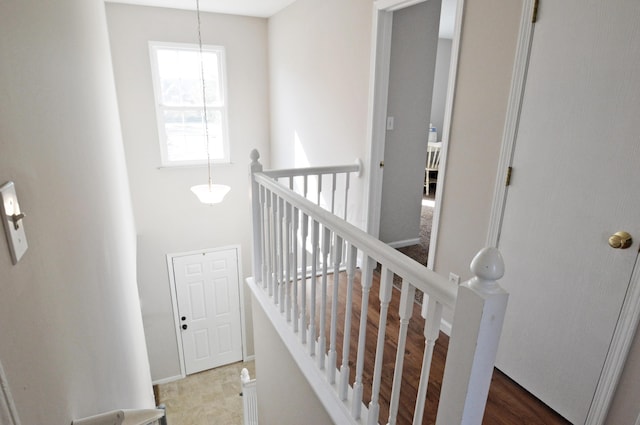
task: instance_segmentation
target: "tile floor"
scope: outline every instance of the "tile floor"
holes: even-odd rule
[[[242,425],[243,421],[240,379],[241,370],[246,367],[249,371],[251,378],[255,378],[255,364],[253,361],[245,363],[241,362],[194,374],[180,380],[165,384],[158,385],[157,392],[158,402],[166,405],[167,421],[169,425]]]

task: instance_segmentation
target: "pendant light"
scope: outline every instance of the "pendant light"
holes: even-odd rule
[[[199,49],[202,86],[204,125],[207,157],[208,177],[208,184],[192,186],[191,190],[203,204],[213,205],[222,202],[226,194],[230,191],[230,187],[226,185],[213,184],[212,173],[212,165],[210,155],[209,138],[205,80],[203,53],[203,47],[201,33],[200,2],[196,0],[197,24]]]

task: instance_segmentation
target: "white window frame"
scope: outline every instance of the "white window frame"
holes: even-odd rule
[[[164,113],[168,110],[197,110],[202,111],[204,107],[191,107],[164,105],[162,101],[162,93],[160,81],[158,58],[157,52],[161,49],[168,49],[194,51],[199,52],[199,44],[149,41],[149,50],[151,62],[151,73],[153,85],[160,151],[161,167],[170,167],[207,165],[207,158],[192,160],[170,160],[168,150],[168,139],[165,124]],[[218,58],[218,80],[220,84],[220,90],[222,106],[207,104],[207,112],[217,111],[221,112],[222,128],[222,147],[224,154],[224,158],[211,158],[211,163],[226,164],[231,163],[228,123],[228,108],[226,66],[226,56],[224,46],[208,45],[202,45],[203,52],[215,53]],[[203,136],[203,146],[205,141]]]

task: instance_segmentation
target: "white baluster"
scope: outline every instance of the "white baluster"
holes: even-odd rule
[[[283,287],[284,291],[284,306],[285,308],[287,321],[291,322],[292,299],[291,301],[292,291],[291,264],[291,236],[292,232],[291,229],[292,225],[291,212],[291,205],[288,203],[284,203],[284,233],[283,237],[284,241],[284,246],[283,250],[285,279]]]
[[[299,320],[298,322],[299,314],[298,287],[299,282],[298,261],[298,226],[299,212],[297,208],[291,206],[292,210],[292,223],[293,229],[291,237],[292,237],[292,263],[293,283],[292,281],[293,292],[292,296],[293,300],[293,324],[294,332],[298,332],[299,328]]]
[[[344,203],[343,218],[346,222],[347,220],[347,214],[348,198],[350,183],[350,173],[345,173],[345,190]]]
[[[272,298],[277,291],[276,286],[276,267],[277,261],[276,257],[277,253],[276,248],[276,238],[275,225],[276,221],[275,216],[275,207],[274,203],[275,195],[270,191],[266,192],[267,198],[267,216],[269,233],[268,231],[269,251],[269,273],[268,277],[269,281],[268,286],[269,294]]]
[[[335,215],[335,200],[337,185],[337,173],[332,173],[332,184],[331,205],[331,213]]]
[[[401,386],[408,326],[411,318],[415,294],[415,287],[407,281],[403,280],[399,310],[400,320],[400,326],[398,334],[398,341],[394,374],[389,413],[388,425],[394,425],[396,424]]]
[[[471,270],[476,276],[459,286],[451,337],[450,339],[436,424],[441,425],[455,424],[476,425],[481,424],[494,368],[495,359],[508,299],[508,294],[495,282],[504,275],[504,263],[498,250],[494,248],[485,248],[476,255],[471,264]]]
[[[285,250],[285,239],[284,235],[286,227],[284,209],[284,201],[282,198],[278,198],[278,206],[277,204],[278,212],[278,280],[279,292],[279,298],[280,312],[284,314],[285,310],[285,296],[286,292],[285,271],[285,260],[287,253]]]
[[[311,282],[310,314],[309,348],[311,356],[315,355],[316,343],[316,316],[317,272],[317,266],[319,254],[319,223],[315,220],[312,219],[312,259]]]
[[[339,396],[342,401],[347,399],[350,372],[349,359],[351,338],[352,300],[353,287],[355,275],[357,259],[357,248],[348,244],[347,253],[347,281],[345,309],[344,332],[342,354],[342,363],[340,369],[341,380],[339,390]]]
[[[307,250],[308,228],[308,216],[301,211],[302,216],[301,243],[301,307],[300,320],[301,342],[306,345],[307,339],[307,325],[306,321],[307,309]]]
[[[273,193],[272,201],[273,221],[273,240],[274,250],[273,255],[275,260],[273,273],[274,277],[273,292],[273,300],[275,304],[279,304],[279,297],[281,278],[281,268],[280,264],[281,256],[281,221],[279,216],[280,210],[279,199],[275,193]]]
[[[375,359],[374,371],[371,400],[369,404],[369,410],[368,425],[374,425],[378,423],[379,411],[379,398],[383,360],[384,347],[386,328],[388,308],[391,297],[393,273],[383,265],[380,283],[379,299],[380,301],[380,311],[377,341]]]
[[[331,236],[330,228],[323,227],[322,250],[322,268],[321,291],[320,323],[319,336],[318,366],[322,371],[325,367],[326,343],[326,321],[327,297],[328,260]]]
[[[333,289],[331,309],[330,338],[330,345],[327,370],[329,383],[334,384],[335,382],[335,375],[337,364],[336,342],[337,336],[337,319],[338,305],[340,264],[342,255],[342,246],[343,240],[339,235],[335,234],[334,237],[334,246],[336,250],[334,253],[333,280]]]
[[[425,338],[425,347],[423,357],[419,387],[414,414],[413,425],[421,425],[423,418],[429,378],[434,348],[439,335],[442,316],[442,305],[436,301],[431,299],[427,300],[429,296],[425,294],[423,300],[422,311],[421,315],[425,320],[424,334]]]
[[[364,366],[364,359],[366,351],[366,333],[368,312],[369,294],[372,284],[372,274],[376,261],[365,255],[364,264],[362,271],[361,283],[362,289],[360,318],[359,331],[358,347],[356,365],[356,373],[353,387],[352,415],[355,420],[360,419],[363,396],[363,383],[362,379]]]
[[[268,213],[267,202],[265,193],[266,189],[260,185],[259,191],[261,215],[260,218],[262,225],[261,244],[262,260],[261,271],[263,288],[267,288],[269,279],[268,275],[270,262],[269,241]]]

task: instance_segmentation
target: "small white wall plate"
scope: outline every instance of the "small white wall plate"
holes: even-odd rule
[[[13,265],[17,264],[28,248],[26,236],[24,228],[24,222],[23,218],[18,218],[21,213],[15,189],[14,183],[10,181],[0,187],[0,217],[2,220],[7,238]]]

